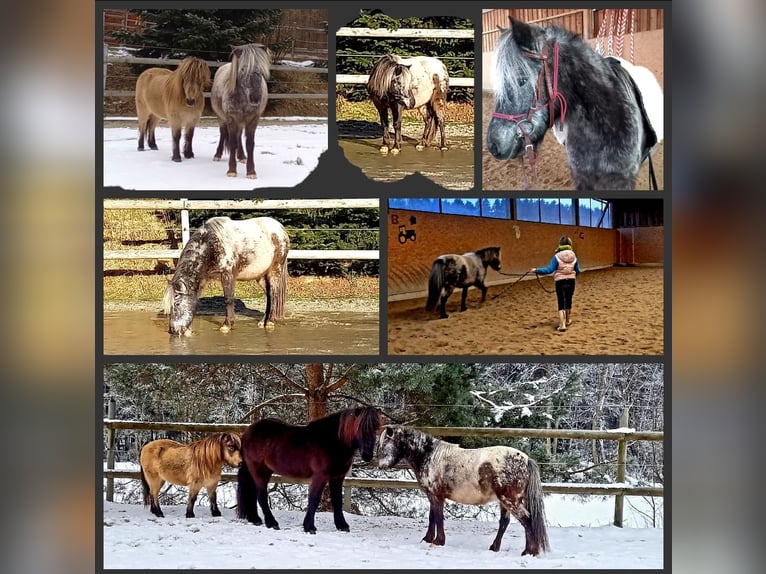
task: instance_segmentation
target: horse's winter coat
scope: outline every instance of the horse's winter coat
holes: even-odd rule
[[[445,545],[443,506],[446,499],[463,504],[482,505],[497,500],[501,507],[499,530],[489,550],[500,551],[502,538],[510,520],[509,515],[513,515],[525,529],[526,545],[522,555],[536,555],[549,548],[544,509],[542,487],[537,464],[524,453],[511,447],[497,446],[473,449],[464,449],[457,445],[443,441],[412,428],[401,426],[386,426],[379,439],[378,458],[380,468],[390,468],[403,459],[411,467],[430,504],[429,524],[423,540],[438,545]]]

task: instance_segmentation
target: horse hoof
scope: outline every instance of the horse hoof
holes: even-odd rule
[[[226,325],[222,325],[219,330],[223,333],[226,333],[230,331],[230,327]]]
[[[384,146],[380,148],[380,153],[383,155],[387,155],[389,151],[389,148],[385,146]]]
[[[239,158],[238,161],[240,163],[245,164],[247,162],[246,158]]]
[[[194,518],[195,516],[193,512],[187,512],[186,514],[186,518]]]
[[[236,172],[233,172],[229,171],[228,173],[227,171],[227,176],[230,177],[235,177],[237,176]]]
[[[255,179],[257,178],[256,173],[250,173],[252,174],[247,174],[246,178],[247,177],[249,179]]]
[[[340,526],[336,527],[338,531],[346,532],[350,532],[350,527],[347,525],[343,526]]]
[[[423,151],[424,147],[423,145],[416,145],[416,150],[419,151]]]
[[[400,151],[398,148],[395,148],[391,149],[391,154],[396,155],[397,155],[401,152]]]
[[[191,337],[192,333],[191,329],[188,329],[184,331],[184,336],[189,337]]]
[[[151,145],[148,147],[152,150],[158,150],[158,147],[155,145]]]
[[[272,321],[269,321],[265,323],[262,321],[258,323],[258,327],[261,328],[268,329],[266,330],[271,330],[275,329],[276,324]]]
[[[445,146],[444,146],[439,149],[442,151],[446,151],[449,149]]]
[[[190,159],[194,158],[194,154],[193,153],[188,155],[184,154],[184,158],[189,159]]]
[[[221,161],[221,156],[213,156],[213,161],[217,162],[220,161]]]
[[[182,161],[180,157],[176,158],[172,158],[172,161],[179,163]]]
[[[212,511],[212,513],[211,513],[213,517],[219,517],[222,515],[220,511],[221,510],[214,510],[216,511]]]

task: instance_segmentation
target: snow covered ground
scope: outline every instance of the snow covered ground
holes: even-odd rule
[[[580,497],[568,495],[547,495],[545,500],[551,551],[537,557],[521,556],[524,546],[524,531],[513,518],[504,537],[502,550],[496,554],[488,550],[497,530],[497,521],[445,519],[446,546],[434,547],[421,541],[427,526],[427,516],[415,518],[361,516],[345,513],[352,532],[344,533],[335,530],[331,513],[318,513],[316,519],[317,535],[305,534],[302,529],[303,511],[274,510],[281,529],[276,531],[237,519],[230,500],[222,508],[222,517],[212,518],[206,506],[195,507],[196,518],[186,519],[184,505],[163,507],[165,518],[157,518],[141,505],[104,502],[103,529],[103,565],[105,569],[237,569],[245,568],[272,569],[519,569],[663,569],[663,528],[634,527],[618,528],[610,525],[614,505],[613,497]],[[626,523],[634,524],[641,520],[630,504],[626,503]],[[641,503],[642,499],[630,499],[634,503]]]
[[[256,131],[255,142],[255,164],[257,179],[246,179],[244,163],[237,163],[238,176],[234,178],[227,177],[228,154],[219,162],[212,161],[219,139],[218,127],[198,127],[195,131],[193,141],[194,158],[178,163],[171,161],[172,143],[170,129],[164,121],[156,130],[157,150],[137,151],[138,128],[136,118],[124,118],[136,122],[136,127],[110,127],[110,121],[104,121],[103,161],[103,185],[109,187],[115,186],[130,190],[247,190],[266,187],[279,187],[290,188],[300,183],[316,168],[321,154],[328,149],[327,118],[290,118],[263,119]]]

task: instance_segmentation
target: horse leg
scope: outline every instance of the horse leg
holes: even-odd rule
[[[177,162],[182,162],[180,151],[180,141],[182,133],[181,125],[171,125],[172,141],[172,161]]]
[[[493,542],[489,548],[491,551],[498,552],[501,547],[501,542],[507,527],[510,521],[510,515],[509,511],[505,507],[501,505],[501,515],[499,521],[499,526],[497,534]]]
[[[440,133],[440,148],[443,152],[447,150],[445,131],[445,116],[446,100],[442,99],[439,99],[434,115],[435,121]]]
[[[484,284],[483,281],[477,281],[474,285],[481,290],[482,295],[481,296],[481,302],[485,302],[488,289]]]
[[[539,544],[534,534],[532,522],[529,512],[525,506],[519,502],[515,502],[511,500],[501,500],[501,505],[509,504],[509,512],[518,520],[525,530],[525,535],[526,541],[525,548],[521,555],[523,556],[529,554],[536,556],[539,554]]]
[[[219,140],[216,151],[213,157],[213,161],[220,161],[222,157],[224,151],[225,145],[228,140],[228,132],[226,124],[219,122]]]
[[[383,155],[388,153],[390,144],[389,139],[388,116],[388,106],[377,102],[375,102],[375,106],[379,114],[380,122],[382,129],[382,141],[380,151]]]
[[[186,127],[184,135],[184,150],[183,154],[186,159],[190,159],[194,157],[194,154],[192,148],[192,141],[195,129],[194,125]]]
[[[186,518],[195,518],[193,508],[196,502],[199,491],[202,485],[196,482],[194,482],[189,485],[189,495],[187,503],[186,512]]]
[[[228,332],[233,326],[235,317],[234,306],[234,286],[235,282],[233,273],[227,270],[221,273],[221,282],[223,289],[224,299],[226,306],[226,316],[223,324],[220,328],[220,332]]]
[[[308,505],[306,514],[303,523],[304,531],[311,534],[316,534],[316,529],[314,519],[317,507],[318,507],[323,491],[328,479],[317,473],[312,478],[309,488]]]
[[[258,123],[258,117],[247,124],[245,128],[245,149],[247,158],[246,159],[246,177],[250,179],[257,179],[254,163],[254,151],[255,133]]]
[[[419,151],[422,151],[429,143],[432,137],[433,129],[433,116],[431,104],[429,103],[419,109],[424,125],[424,130],[420,141],[415,148]]]
[[[151,150],[157,150],[158,148],[156,143],[155,134],[155,129],[159,121],[159,118],[153,114],[149,114],[146,125],[147,141],[148,145]]]
[[[428,494],[430,504],[429,517],[429,526],[426,535],[422,540],[442,547],[445,543],[445,536],[443,526],[444,514],[443,516],[444,499],[440,498],[433,494]]]
[[[343,497],[342,488],[344,476],[334,478],[329,481],[330,495],[333,509],[334,521],[337,530],[345,532],[349,532],[350,528],[344,517],[342,499]]]
[[[467,306],[466,302],[468,290],[468,286],[464,286],[462,289],[461,300],[460,311],[463,312],[467,310]]]
[[[253,475],[256,491],[256,495],[259,506],[260,505],[264,515],[264,523],[267,528],[271,528],[278,531],[280,528],[269,507],[268,494],[268,483],[272,473],[268,470],[263,470],[258,473]],[[257,509],[256,511],[256,519],[257,517]]]
[[[217,503],[217,492],[216,494],[218,480],[213,481],[205,485],[206,491],[207,491],[210,504],[211,514],[213,517],[217,517],[221,516],[221,512]]]
[[[402,116],[403,106],[400,104],[395,104],[392,109],[392,120],[394,127],[394,140],[393,147],[390,153],[397,154],[401,151],[402,131],[401,125],[402,123]]]
[[[257,325],[266,329],[274,329],[276,324],[271,320],[272,312],[271,281],[270,276],[266,275],[257,281],[266,294],[266,303],[263,320]]]
[[[164,513],[162,511],[160,507],[159,500],[159,493],[161,489],[164,484],[164,481],[160,479],[156,480],[151,480],[150,492],[151,500],[151,504],[150,509],[153,514],[158,517],[164,517]]]
[[[237,125],[233,122],[229,122],[227,126],[229,155],[227,177],[236,177],[237,173],[236,158],[236,151],[238,147],[241,135],[241,131]]]

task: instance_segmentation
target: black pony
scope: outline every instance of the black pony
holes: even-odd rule
[[[497,271],[501,270],[500,247],[487,247],[476,251],[462,254],[447,254],[441,255],[434,260],[429,278],[426,310],[430,312],[436,308],[437,303],[440,303],[440,317],[447,319],[448,315],[445,310],[446,302],[456,287],[462,288],[460,311],[465,311],[468,288],[473,285],[482,291],[481,302],[485,302],[487,291],[485,280],[488,266]]]
[[[572,179],[577,190],[633,190],[640,165],[649,159],[650,175],[654,180],[651,157],[662,135],[662,91],[656,79],[647,69],[615,58],[601,56],[577,35],[555,26],[544,28],[510,18],[511,28],[502,29],[495,51],[495,75],[494,80],[495,108],[488,126],[486,147],[496,159],[528,158],[534,168],[537,147],[548,129],[552,127],[557,140],[565,146]]]
[[[308,505],[303,524],[305,532],[316,534],[314,516],[323,491],[328,482],[336,529],[348,532],[350,528],[343,515],[342,488],[344,479],[351,466],[355,452],[359,450],[364,461],[369,462],[373,457],[379,431],[382,426],[382,418],[378,409],[370,406],[346,409],[302,425],[295,425],[271,418],[262,419],[250,425],[242,435],[242,463],[239,468],[237,494],[237,516],[258,525],[262,524],[257,507],[259,503],[263,512],[266,527],[279,530],[279,526],[269,507],[267,485],[273,473],[296,479],[310,479]]]

